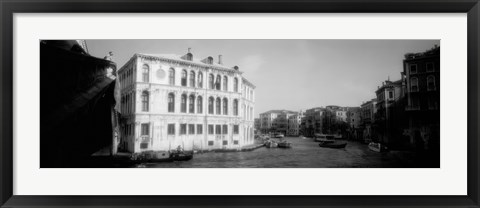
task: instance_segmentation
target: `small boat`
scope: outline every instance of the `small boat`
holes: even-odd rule
[[[370,150],[374,151],[375,152],[384,152],[388,151],[388,148],[384,145],[383,145],[380,143],[370,142],[368,146]]]
[[[273,136],[273,138],[284,138],[284,135],[280,133],[275,133]]]
[[[164,162],[183,161],[187,161],[192,159],[193,157],[193,152],[189,153],[181,151],[175,151],[171,152],[165,151],[143,151],[145,152],[136,153],[132,154],[131,159],[133,161],[137,163],[157,163]]]
[[[278,146],[279,145],[275,142],[271,140],[269,140],[265,142],[265,146],[268,148],[274,148]]]
[[[281,141],[283,142],[280,142],[276,145],[280,148],[291,148],[291,143],[290,143],[286,141]]]
[[[336,142],[322,142],[318,145],[321,147],[332,148],[345,148],[347,144],[346,142],[340,142],[334,141]]]
[[[334,137],[333,135],[327,135],[319,134],[315,134],[315,141],[317,142],[330,143],[335,142]]]

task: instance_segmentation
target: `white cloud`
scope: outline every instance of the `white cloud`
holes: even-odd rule
[[[254,72],[260,69],[265,61],[261,55],[251,55],[247,56],[240,61],[240,65],[239,66],[241,71]]]

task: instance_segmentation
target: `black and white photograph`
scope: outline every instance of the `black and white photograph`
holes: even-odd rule
[[[40,168],[440,168],[440,40],[432,39],[104,39],[58,40],[40,39]]]

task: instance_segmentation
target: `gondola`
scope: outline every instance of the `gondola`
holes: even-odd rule
[[[346,142],[340,142],[334,141],[336,142],[323,142],[319,144],[320,147],[331,148],[345,148],[347,144]]]

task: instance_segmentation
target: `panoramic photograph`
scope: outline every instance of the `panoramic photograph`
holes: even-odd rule
[[[81,40],[40,40],[40,168],[440,168],[440,40],[341,39],[99,39]]]

